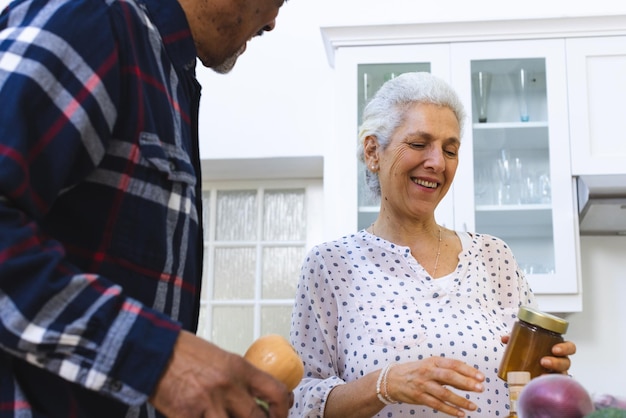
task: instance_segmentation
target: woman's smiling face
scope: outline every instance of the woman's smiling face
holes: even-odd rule
[[[393,134],[387,148],[383,150],[378,148],[377,162],[379,169],[378,174],[381,186],[381,204],[402,216],[417,217],[433,215],[437,206],[449,190],[457,169],[460,144],[460,126],[453,111],[447,107],[423,103],[416,103],[405,108],[403,121]]]

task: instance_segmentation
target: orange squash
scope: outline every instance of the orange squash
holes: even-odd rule
[[[295,350],[287,340],[280,335],[274,334],[269,334],[259,338],[253,342],[244,355],[244,358],[260,369],[268,373],[286,385],[289,391],[293,391],[302,379],[304,372],[304,367],[301,359]]]

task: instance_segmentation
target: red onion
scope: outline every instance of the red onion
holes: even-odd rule
[[[582,418],[595,410],[594,405],[589,394],[582,385],[572,378],[561,374],[546,374],[533,379],[526,385],[520,394],[518,401],[518,413],[521,418]]]

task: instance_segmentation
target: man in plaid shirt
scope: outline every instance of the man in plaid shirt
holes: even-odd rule
[[[200,89],[195,77],[196,57],[219,73],[229,72],[250,38],[273,29],[282,0],[16,0],[0,15],[0,302],[0,417],[138,417],[171,416],[262,417],[266,414],[255,402],[255,397],[268,401],[270,417],[286,416],[290,398],[283,385],[238,357],[196,337],[202,258],[199,157],[197,124]]]

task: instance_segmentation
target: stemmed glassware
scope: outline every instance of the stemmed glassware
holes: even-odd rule
[[[490,92],[491,88],[492,74],[485,71],[478,71],[472,75],[473,89],[478,111],[478,120],[481,124],[487,122],[488,106]]]
[[[522,163],[519,157],[511,157],[509,149],[501,149],[496,163],[496,170],[498,183],[497,198],[497,203],[501,205],[520,204],[521,200]]]
[[[528,122],[530,118],[528,108],[528,95],[530,78],[528,70],[523,67],[513,73],[512,78],[513,83],[516,93],[518,99],[519,107],[520,121],[524,122]]]

